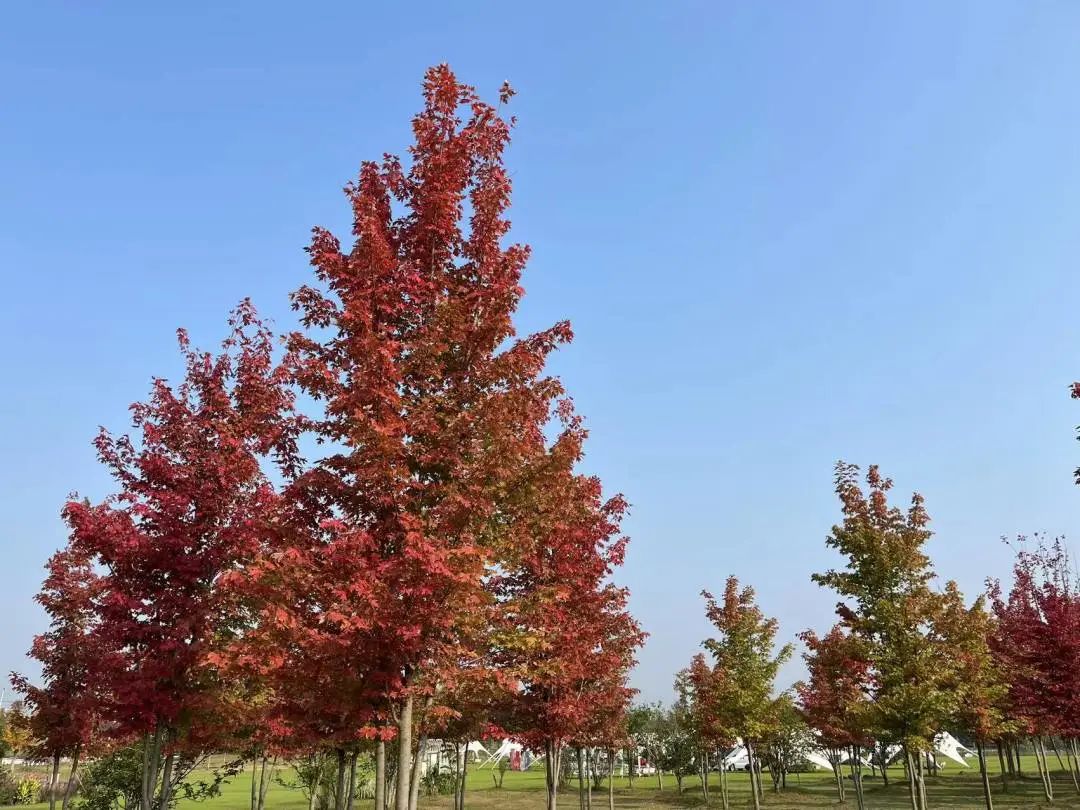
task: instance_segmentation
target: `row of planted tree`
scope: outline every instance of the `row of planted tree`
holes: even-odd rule
[[[185,779],[213,751],[253,762],[252,810],[261,810],[274,758],[331,766],[333,810],[350,810],[360,798],[356,770],[370,759],[376,809],[416,810],[428,739],[456,745],[454,806],[463,810],[468,742],[505,734],[542,757],[551,810],[569,757],[595,748],[611,769],[616,751],[630,744],[680,777],[694,767],[708,801],[710,770],[738,739],[745,745],[757,804],[764,760],[778,787],[796,748],[790,718],[806,723],[839,772],[842,750],[852,752],[854,793],[862,807],[861,752],[902,751],[914,810],[927,808],[924,762],[936,732],[951,727],[1012,762],[1018,740],[1033,737],[1047,799],[1053,793],[1042,740],[1062,738],[1074,780],[1079,769],[1074,738],[1080,734],[1080,600],[1061,544],[1021,544],[1013,584],[967,606],[954,584],[936,590],[925,546],[928,518],[917,496],[905,512],[886,503],[889,483],[870,468],[865,491],[851,465],[837,469],[843,519],[827,541],[847,563],[814,579],[839,594],[839,625],[823,637],[806,632],[808,682],[776,697],[776,673],[794,649],[774,646],[778,627],[756,607],[752,591],[730,578],[721,599],[704,594],[716,636],[677,678],[679,702],[666,721],[632,708],[627,677],[644,636],[612,576],[627,548],[619,527],[627,505],[578,469],[587,433],[560,381],[544,371],[549,353],[572,337],[568,323],[521,338],[512,329],[528,249],[507,243],[510,182],[503,161],[512,123],[499,114],[514,92],[504,85],[498,108],[485,104],[444,66],[429,70],[408,159],[365,163],[346,193],[354,218],[351,248],[318,228],[308,249],[317,280],[292,295],[301,326],[278,343],[247,301],[234,312],[221,353],[197,352],[180,332],[186,374],[178,384],[156,379],[149,399],[132,407],[135,438],[101,432],[95,446],[117,489],[99,504],[74,497],[64,508],[69,544],[52,558],[39,599],[52,622],[30,651],[43,670],[40,681],[17,677],[33,756],[52,762],[50,800],[68,805],[81,761],[121,750],[135,765],[126,805],[167,810],[181,791],[209,793],[238,766],[232,761],[198,789]],[[726,768],[719,768],[720,799],[728,806]]]
[[[817,752],[832,765],[839,800],[845,801],[849,785],[860,810],[866,807],[863,770],[868,768],[888,786],[890,765],[902,764],[913,810],[929,808],[926,773],[939,770],[935,742],[944,731],[966,738],[975,746],[986,808],[993,809],[993,792],[986,759],[996,751],[1000,770],[1000,791],[1008,792],[1011,780],[1024,779],[1020,745],[1034,753],[1038,779],[1047,802],[1055,798],[1048,748],[1080,794],[1080,576],[1071,565],[1063,540],[1017,539],[1012,581],[1006,590],[996,579],[969,605],[954,581],[939,589],[924,545],[931,535],[922,498],[916,494],[905,511],[887,502],[892,483],[871,466],[861,487],[858,467],[840,463],[835,480],[844,520],[832,529],[826,544],[840,553],[846,565],[811,577],[838,594],[837,623],[824,637],[809,630],[801,634],[808,679],[778,694],[775,675],[795,650],[791,644],[776,648],[777,625],[755,605],[753,590],[729,578],[722,600],[704,592],[708,617],[719,632],[675,679],[677,703],[665,712],[659,706],[634,708],[627,723],[632,739],[681,782],[686,775],[697,774],[707,804],[710,796],[710,773],[716,769],[723,808],[730,806],[724,755],[738,744],[746,757],[755,808],[765,796],[761,772],[768,770],[774,791],[784,788],[788,772]]]

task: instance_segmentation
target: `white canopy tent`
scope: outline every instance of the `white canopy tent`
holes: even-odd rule
[[[523,758],[523,767],[528,767],[533,763],[542,758],[543,754],[535,754],[530,751],[526,751],[522,745],[509,739],[504,739],[499,748],[489,755],[488,759],[478,766],[481,768],[497,765],[501,760],[511,757],[515,752],[522,754]]]
[[[970,767],[965,760],[967,757],[972,756],[975,752],[963,745],[952,735],[948,732],[940,732],[934,740],[935,753],[943,756],[965,767]]]

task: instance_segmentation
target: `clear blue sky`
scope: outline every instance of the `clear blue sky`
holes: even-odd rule
[[[780,617],[784,637],[830,624],[833,599],[808,578],[835,561],[822,542],[838,511],[830,486],[834,460],[881,464],[903,495],[916,487],[926,495],[938,534],[930,546],[939,570],[971,592],[1008,567],[999,536],[1036,530],[1080,535],[1080,492],[1072,483],[1080,409],[1065,388],[1080,372],[1080,161],[1080,5],[1071,2],[773,3],[478,4],[232,3],[37,2],[7,5],[0,28],[0,261],[4,282],[0,495],[5,520],[0,571],[0,672],[25,666],[21,655],[44,620],[32,602],[46,557],[65,540],[58,509],[71,490],[100,498],[108,485],[89,444],[98,424],[124,429],[127,404],[145,394],[150,376],[176,374],[173,329],[184,324],[203,346],[220,339],[227,310],[246,294],[283,328],[292,323],[285,295],[309,277],[303,247],[312,224],[347,227],[341,189],[363,159],[404,149],[424,67],[444,60],[493,98],[501,81],[512,80],[519,124],[512,152],[515,236],[535,247],[519,324],[529,330],[569,316],[578,339],[555,363],[592,426],[588,466],[632,501],[632,550],[621,578],[633,588],[633,606],[651,635],[634,680],[648,698],[662,698],[706,631],[698,591],[734,573],[757,586],[763,609]]]

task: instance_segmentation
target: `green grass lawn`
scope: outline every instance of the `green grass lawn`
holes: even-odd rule
[[[473,769],[468,778],[467,807],[482,810],[541,810],[544,806],[544,775],[541,768],[522,773],[506,772],[502,789],[496,789],[490,769]],[[703,806],[698,779],[684,779],[683,794],[677,792],[674,778],[666,775],[661,791],[654,776],[636,778],[632,790],[623,777],[615,780],[615,806],[624,810],[649,810]],[[995,762],[991,760],[995,808],[1080,808],[1080,800],[1067,773],[1055,771],[1055,803],[1045,805],[1033,757],[1024,759],[1025,780],[1010,785],[1009,793],[1002,793]],[[767,773],[764,777],[767,790],[764,805],[770,808],[823,808],[838,806],[831,774],[822,771],[790,775],[786,792],[771,793]],[[976,768],[964,769],[951,764],[936,777],[928,777],[928,797],[931,808],[983,808],[980,780]],[[867,810],[907,810],[910,806],[902,767],[890,770],[891,785],[885,789],[880,778],[865,777]],[[225,785],[221,796],[203,803],[181,802],[178,810],[249,810],[250,771]],[[307,810],[307,802],[301,793],[273,784],[267,798],[267,810]],[[751,806],[748,774],[738,773],[728,775],[733,809]],[[450,796],[421,797],[421,809],[432,810],[451,807]],[[571,810],[579,805],[576,785],[572,785],[560,795],[559,807]],[[594,810],[606,810],[606,785],[593,796]],[[712,807],[720,807],[718,774],[712,777]],[[849,789],[847,807],[855,808],[854,797]],[[358,810],[370,807],[370,801],[357,801]],[[35,805],[33,810],[45,810],[46,805]]]

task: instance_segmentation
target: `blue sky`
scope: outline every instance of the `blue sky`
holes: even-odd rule
[[[0,487],[5,523],[0,571],[0,672],[16,668],[44,618],[32,603],[46,557],[65,540],[58,510],[70,490],[98,498],[109,490],[89,443],[99,423],[123,430],[129,402],[144,396],[151,376],[178,372],[173,330],[183,324],[203,346],[221,338],[227,310],[246,294],[284,329],[292,323],[285,295],[309,277],[303,249],[311,226],[348,227],[341,189],[363,159],[405,149],[424,67],[443,60],[492,98],[505,78],[517,88],[518,131],[509,157],[515,184],[514,235],[534,247],[519,324],[526,331],[569,316],[578,338],[554,363],[592,427],[588,466],[633,503],[631,554],[620,578],[633,589],[633,607],[651,635],[634,680],[647,698],[662,698],[707,631],[698,592],[736,574],[756,586],[763,609],[781,619],[783,637],[831,624],[832,600],[808,576],[837,562],[822,543],[838,512],[830,481],[835,460],[882,464],[902,495],[924,492],[937,534],[930,549],[939,571],[972,592],[1009,565],[999,536],[1038,530],[1079,536],[1080,493],[1072,482],[1080,408],[1066,393],[1080,373],[1080,243],[1079,5],[1066,2],[849,3],[394,4],[328,3],[54,3],[8,5],[0,30],[0,338],[4,339]]]

